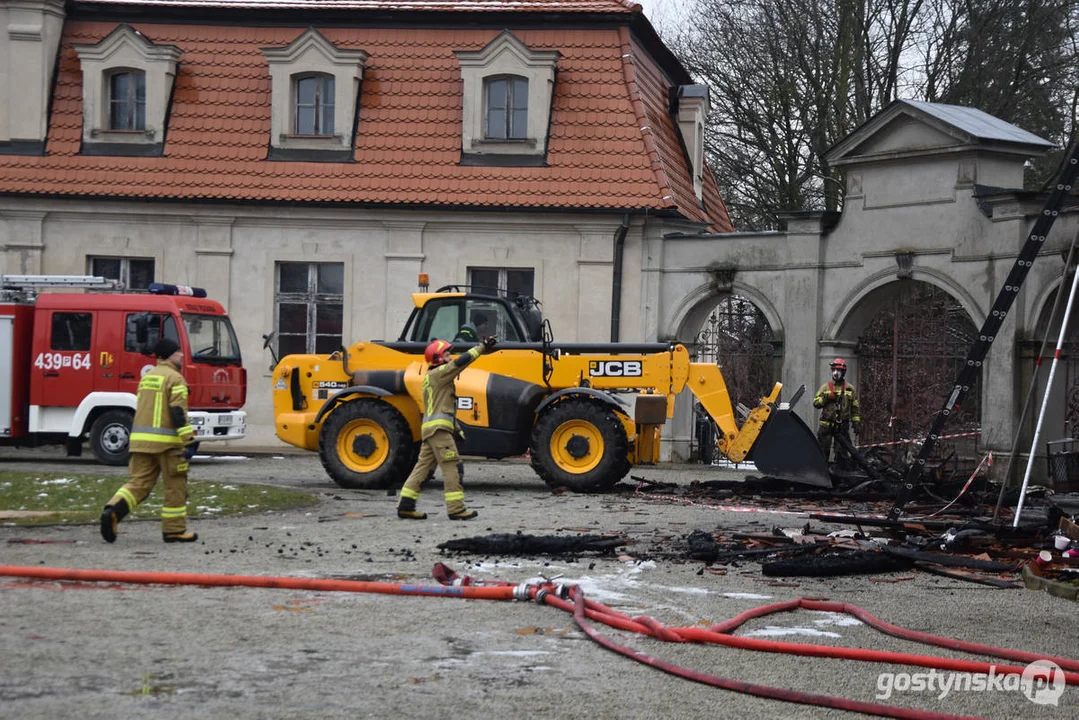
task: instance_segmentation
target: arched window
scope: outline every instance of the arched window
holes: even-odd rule
[[[334,136],[334,107],[335,79],[333,75],[324,74],[294,75],[294,107],[292,132],[297,135],[318,136]]]
[[[125,69],[111,72],[108,76],[109,98],[109,122],[108,129],[124,131],[142,131],[146,129],[146,95],[145,72]]]
[[[486,116],[485,138],[498,140],[511,139],[525,139],[527,135],[528,107],[528,78],[516,76],[498,76],[485,79],[485,94]]]

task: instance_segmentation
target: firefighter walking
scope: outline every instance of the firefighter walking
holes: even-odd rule
[[[109,544],[116,541],[118,523],[151,493],[160,473],[164,482],[164,498],[161,513],[161,524],[164,543],[184,543],[197,541],[197,533],[186,532],[188,463],[183,449],[194,441],[194,431],[187,419],[188,387],[180,371],[183,355],[179,345],[171,339],[160,339],[154,347],[154,355],[158,358],[157,365],[143,376],[138,386],[137,405],[130,437],[129,482],[119,489],[104,507],[100,520],[101,535]]]
[[[836,445],[836,460],[852,452],[853,448],[849,433],[852,428],[857,434],[861,420],[859,404],[853,386],[844,380],[848,365],[842,358],[836,358],[830,364],[832,379],[820,387],[814,398],[813,405],[821,410],[817,434],[818,442],[826,460],[830,457],[834,440]]]
[[[459,433],[455,415],[457,403],[454,381],[465,368],[482,354],[493,349],[498,341],[494,336],[488,336],[480,343],[451,361],[450,351],[452,344],[443,340],[433,340],[424,351],[429,368],[422,381],[423,415],[421,430],[422,445],[417,462],[401,490],[397,507],[398,518],[426,520],[427,514],[416,510],[416,502],[419,497],[422,483],[437,464],[443,475],[446,510],[450,520],[470,520],[478,516],[478,512],[467,510],[457,465],[458,457],[454,436]]]

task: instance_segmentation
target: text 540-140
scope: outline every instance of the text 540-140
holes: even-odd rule
[[[39,353],[34,362],[34,366],[40,369],[47,370],[54,370],[64,368],[71,368],[77,370],[89,370],[92,366],[89,353],[78,353],[68,354],[55,352],[53,353]]]

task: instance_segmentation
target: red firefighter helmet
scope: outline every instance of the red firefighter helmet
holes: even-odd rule
[[[429,343],[425,350],[424,356],[427,363],[433,366],[438,366],[444,363],[443,356],[444,352],[452,347],[451,343],[444,340],[436,339]]]
[[[835,358],[830,364],[831,369],[839,369],[843,371],[847,371],[847,364],[844,359],[839,358]]]

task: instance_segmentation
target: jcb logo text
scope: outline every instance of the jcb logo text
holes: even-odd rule
[[[642,363],[639,361],[590,361],[589,366],[589,375],[593,377],[637,377],[642,376]]]

